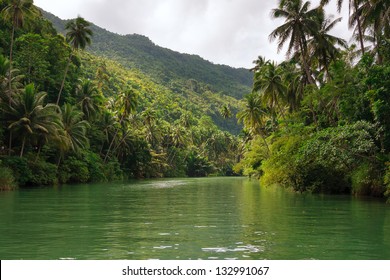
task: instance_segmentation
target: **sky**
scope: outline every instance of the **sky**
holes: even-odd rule
[[[135,33],[147,36],[157,45],[184,53],[199,55],[205,59],[217,64],[223,64],[238,67],[251,68],[255,59],[260,55],[272,60],[281,61],[286,58],[284,52],[277,53],[276,42],[271,43],[268,38],[269,34],[278,26],[282,24],[282,20],[272,19],[270,14],[272,9],[277,7],[279,0],[34,0],[35,5],[63,19],[75,18],[79,15],[99,26],[108,30],[122,35]],[[331,2],[327,12],[343,19],[334,29],[332,33],[347,40],[350,38],[350,32],[347,28],[348,10],[345,6],[340,16]],[[312,9],[318,4],[319,0],[312,0]]]

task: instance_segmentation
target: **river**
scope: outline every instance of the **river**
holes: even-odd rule
[[[346,196],[330,196],[293,193],[277,187],[269,188],[261,187],[257,181],[244,178],[204,178],[200,179],[176,179],[150,180],[121,183],[64,186],[53,188],[36,188],[0,193],[0,259],[108,259],[135,259],[140,260],[153,259],[178,260],[199,259],[275,259],[279,260],[316,259],[355,260],[390,259],[390,206],[379,200]]]

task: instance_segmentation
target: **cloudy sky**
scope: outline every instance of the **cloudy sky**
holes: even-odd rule
[[[224,64],[236,67],[252,68],[252,61],[256,59],[259,54],[270,59],[279,61],[284,59],[284,53],[277,53],[276,43],[269,43],[268,36],[282,21],[273,20],[270,16],[270,11],[277,6],[278,0],[35,0],[34,3],[45,10],[65,19],[73,18],[80,15],[99,26],[116,33],[123,34],[131,34],[135,33],[148,36],[155,44],[185,53],[197,54],[206,59],[218,64]],[[343,14],[344,20],[334,29],[334,33],[348,40],[350,35],[346,24],[347,12],[345,8]],[[335,9],[329,8],[328,12],[334,14],[339,17]],[[320,0],[312,0],[313,8]]]

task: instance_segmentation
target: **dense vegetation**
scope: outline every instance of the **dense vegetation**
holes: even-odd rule
[[[156,45],[148,38],[141,35],[135,34],[123,36],[110,32],[92,24],[91,29],[94,34],[94,43],[86,49],[96,55],[106,57],[116,61],[128,68],[137,69],[148,75],[155,81],[171,87],[173,82],[175,88],[181,88],[183,83],[189,80],[193,80],[202,85],[207,85],[213,92],[222,92],[227,95],[240,99],[250,90],[252,84],[253,74],[246,69],[236,69],[223,65],[215,65],[207,61],[196,55],[182,54]],[[66,34],[65,26],[67,22],[49,13],[43,11],[44,17],[50,20],[58,31],[63,34]]]
[[[278,7],[272,10],[272,17],[283,19],[284,23],[270,34],[270,41],[277,40],[280,50],[287,45],[287,60],[281,63],[276,63],[260,57],[256,62],[253,92],[244,98],[245,109],[238,114],[239,119],[244,123],[247,134],[247,143],[244,150],[244,158],[235,166],[235,170],[251,176],[258,176],[265,185],[278,184],[295,190],[328,193],[351,193],[361,195],[390,196],[390,37],[390,2],[385,0],[349,1],[350,13],[349,22],[357,45],[348,46],[345,41],[329,33],[340,20],[327,16],[324,12],[324,5],[331,1],[322,1],[320,6],[311,9],[310,3],[299,0],[281,0]],[[339,10],[344,1],[337,1]]]
[[[239,105],[237,101],[247,89],[249,74],[227,67],[213,65],[195,56],[182,55],[156,46],[147,38],[139,35],[119,36],[92,25],[81,18],[64,22],[49,14],[45,14],[65,36],[59,35],[51,22],[45,19],[30,0],[2,0],[0,4],[0,103],[1,107],[0,146],[0,188],[11,189],[17,186],[100,181],[131,178],[244,174],[261,178],[263,185],[276,184],[302,192],[343,193],[390,197],[390,6],[387,0],[349,1],[350,24],[356,44],[348,45],[346,41],[329,33],[341,19],[325,15],[324,8],[330,1],[322,0],[319,7],[311,8],[310,2],[298,0],[281,0],[271,15],[285,21],[270,34],[270,40],[277,40],[280,49],[287,47],[287,61],[277,63],[260,56],[252,69],[253,89]],[[239,132],[234,115],[245,128],[238,138],[226,131]],[[344,1],[337,1],[339,10]]]
[[[237,99],[225,95],[203,82],[183,76],[170,80],[169,86],[147,75],[136,67],[129,69],[116,62],[84,51],[89,46],[94,44],[96,28],[80,17],[66,22],[64,36],[57,33],[52,24],[42,16],[41,11],[34,6],[32,0],[2,0],[0,4],[0,122],[0,189],[10,189],[23,186],[102,181],[130,178],[185,176],[230,175],[236,160],[238,138],[225,130],[240,130],[233,115],[239,110]],[[156,73],[164,70],[157,68]]]

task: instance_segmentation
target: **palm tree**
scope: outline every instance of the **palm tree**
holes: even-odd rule
[[[253,65],[254,63],[255,65],[256,66],[250,69],[251,72],[255,72],[255,73],[261,69],[265,64],[269,62],[270,61],[265,59],[267,58],[260,56],[259,55],[257,59],[253,61]]]
[[[122,94],[121,92],[119,99],[121,104],[119,105],[121,106],[120,111],[121,116],[119,122],[119,123],[122,127],[122,130],[124,130],[124,121],[131,113],[135,112],[138,105],[138,96],[137,94],[132,87],[128,87]],[[119,127],[116,131],[110,144],[104,160],[104,162],[106,162],[109,154],[118,134],[120,130],[120,128]]]
[[[83,119],[83,113],[74,106],[67,103],[62,107],[61,113],[62,113],[63,132],[61,136],[62,138],[62,142],[66,144],[60,147],[61,153],[58,160],[58,167],[65,151],[70,150],[77,153],[82,149],[87,148],[89,144],[89,140],[87,137],[87,131],[90,126],[89,122]]]
[[[84,80],[86,81],[81,81],[77,89],[77,95],[78,103],[83,113],[85,118],[89,121],[95,118],[100,109],[100,106],[103,102],[103,96],[99,92],[97,88],[92,81],[88,80]]]
[[[254,134],[259,134],[263,140],[268,152],[270,151],[268,145],[266,141],[266,136],[264,130],[264,123],[266,114],[262,107],[262,102],[260,96],[255,93],[251,93],[245,97],[245,105],[244,109],[237,114],[238,121],[243,123],[246,128],[250,130]]]
[[[69,57],[66,67],[64,76],[58,96],[56,104],[58,105],[61,97],[62,92],[64,87],[65,81],[70,64],[72,57],[74,52],[78,51],[80,49],[82,50],[86,48],[86,46],[91,44],[91,38],[93,34],[92,30],[89,28],[91,24],[83,18],[79,16],[74,20],[67,23],[65,27],[68,31],[66,35],[66,41],[71,45],[72,51]]]
[[[62,128],[62,125],[57,105],[51,104],[44,105],[44,100],[47,94],[43,92],[37,92],[35,88],[34,84],[28,84],[20,94],[16,96],[13,106],[3,104],[4,108],[4,117],[8,124],[8,128],[11,134],[18,137],[22,142],[21,144],[20,157],[23,157],[24,152],[27,142],[35,140],[38,138],[43,138],[47,139],[56,137],[58,130]]]
[[[230,105],[228,105],[224,104],[220,110],[220,112],[223,118],[226,119],[230,118],[232,115],[232,114],[231,110]]]
[[[298,109],[303,98],[305,85],[302,80],[303,78],[300,71],[296,65],[294,61],[286,61],[281,63],[279,67],[283,68],[283,80],[285,84],[286,88],[285,100],[288,104],[290,113]]]
[[[365,1],[361,0],[349,0],[349,11],[350,17],[349,24],[351,29],[355,24],[357,28],[358,37],[358,41],[360,42],[361,51],[364,56],[365,51],[364,40],[364,34],[361,21],[362,19],[362,15],[359,11],[359,6]],[[342,5],[343,4],[343,0],[337,0],[337,8],[340,13]],[[322,6],[327,4],[331,1],[329,0],[321,0],[321,2],[320,2]],[[364,0],[367,1],[367,2],[372,0]],[[383,1],[387,1],[389,0],[385,0]]]
[[[38,11],[33,4],[33,0],[10,0],[6,6],[1,12],[5,19],[11,21],[12,26],[10,47],[8,81],[9,85],[9,104],[13,103],[12,102],[11,91],[12,93],[12,75],[13,49],[15,38],[15,33],[16,29],[24,27],[26,17],[38,13]]]
[[[358,11],[350,17],[355,17],[361,14],[361,25],[365,32],[368,32],[369,36],[365,36],[365,40],[373,43],[373,47],[372,52],[378,56],[378,62],[382,64],[382,55],[380,49],[380,45],[383,40],[390,37],[390,2],[387,0],[372,0],[363,2]]]
[[[8,95],[4,95],[5,91],[6,93],[6,88],[8,85],[8,81],[6,77],[8,76],[9,66],[10,66],[9,61],[7,58],[1,55],[0,56],[0,101],[3,101],[7,99]]]
[[[276,108],[284,117],[284,112],[280,105],[285,101],[285,97],[286,87],[283,80],[282,73],[282,69],[274,62],[268,62],[262,69],[255,74],[253,91],[259,92],[261,100],[266,106],[270,108],[276,116]]]
[[[308,59],[308,53],[307,38],[317,32],[318,26],[316,19],[318,15],[319,8],[309,10],[310,6],[310,2],[308,1],[302,4],[302,0],[281,0],[278,8],[272,10],[272,18],[285,18],[285,23],[275,29],[269,36],[270,42],[278,38],[278,52],[282,49],[285,43],[289,40],[287,55],[290,56],[293,51],[298,52],[300,55],[301,61],[309,83],[313,84],[315,83],[310,70]]]
[[[320,28],[308,42],[308,46],[310,51],[311,56],[317,58],[319,66],[323,68],[328,78],[329,78],[329,67],[330,63],[336,59],[340,55],[340,51],[336,46],[347,48],[347,44],[345,40],[329,34],[329,33],[334,26],[341,21],[342,18],[338,18],[334,20],[332,17],[326,18],[323,16],[319,16],[318,20]]]

